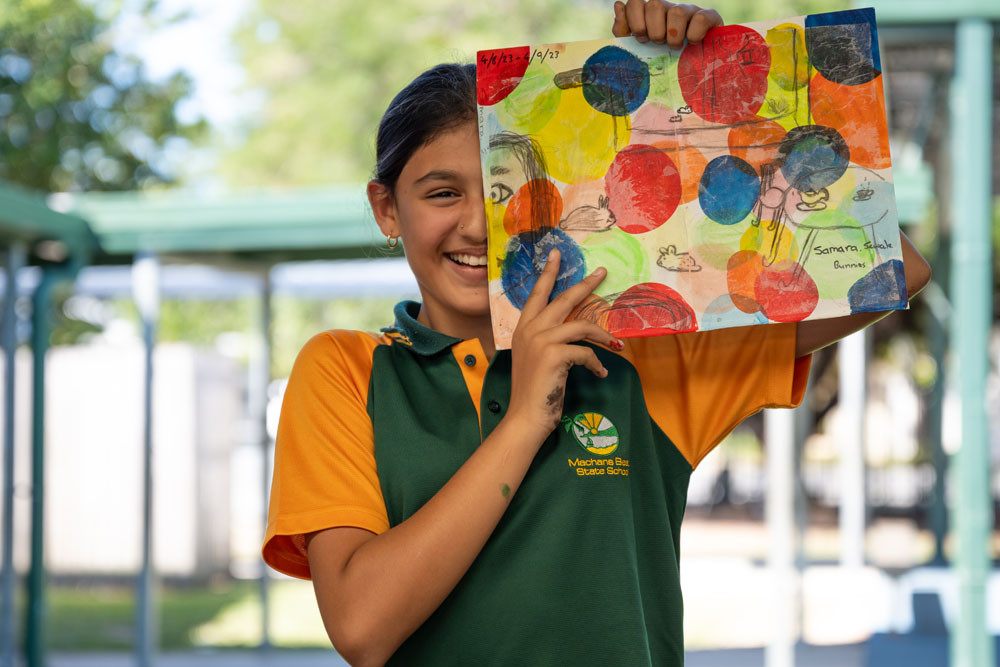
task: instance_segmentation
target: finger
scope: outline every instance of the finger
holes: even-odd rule
[[[596,376],[600,378],[607,377],[608,372],[592,349],[578,345],[567,345],[564,349],[566,350],[564,359],[574,365],[580,365],[586,367]]]
[[[702,41],[710,29],[724,24],[722,19],[716,10],[700,9],[689,19],[686,36],[688,41],[692,43],[697,43]]]
[[[522,310],[521,318],[530,320],[537,316],[547,305],[558,274],[558,269],[561,261],[559,250],[553,248],[547,256],[545,265],[530,293]]]
[[[625,9],[629,32],[640,42],[644,42],[648,41],[645,20],[645,0],[628,0]]]
[[[646,3],[645,12],[645,17],[647,36],[650,40],[659,43],[664,43],[666,36],[666,6],[661,2],[654,1]]]
[[[575,307],[589,296],[603,280],[607,274],[606,269],[599,267],[584,279],[565,290],[557,296],[545,307],[543,316],[545,322],[553,326],[564,322]]]
[[[545,342],[550,343],[562,344],[579,342],[584,340],[619,351],[624,348],[624,343],[597,324],[586,320],[571,320],[549,330],[544,334]]]
[[[689,17],[694,13],[694,9],[691,5],[679,4],[668,7],[666,13],[666,20],[667,44],[672,48],[677,49],[682,47],[688,28]]]
[[[612,34],[616,37],[625,37],[630,35],[625,10],[625,3],[620,0],[616,0],[614,4],[614,9],[615,17],[612,29]]]

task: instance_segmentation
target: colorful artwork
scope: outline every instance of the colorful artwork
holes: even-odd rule
[[[609,276],[574,315],[596,321],[618,337],[643,336],[812,319],[907,307],[874,12],[864,9],[712,29],[704,41],[679,50],[627,38],[481,51],[478,55],[479,128],[488,224],[490,294],[496,344],[507,348],[521,310],[552,247],[562,251],[555,295],[602,265]]]

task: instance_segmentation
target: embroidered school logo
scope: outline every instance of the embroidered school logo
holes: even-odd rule
[[[599,413],[588,412],[579,414],[572,418],[564,416],[561,420],[567,432],[571,432],[577,441],[584,449],[592,454],[607,456],[614,452],[619,447],[619,435],[617,429],[611,421]]]

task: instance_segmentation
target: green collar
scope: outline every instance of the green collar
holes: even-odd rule
[[[391,337],[395,343],[400,343],[412,349],[415,353],[426,356],[434,355],[461,341],[461,339],[445,335],[430,328],[420,323],[416,319],[421,306],[418,302],[405,300],[398,303],[394,308],[395,323],[390,327],[386,327],[381,330]]]

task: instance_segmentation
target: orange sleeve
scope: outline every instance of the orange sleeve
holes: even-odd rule
[[[801,402],[807,382],[811,356],[794,359],[796,323],[751,326],[648,338],[627,339],[623,355],[633,363],[639,374],[647,407],[652,418],[694,467],[740,422],[763,408],[796,406]]]
[[[283,398],[276,441],[274,467],[267,526],[262,555],[265,562],[276,570],[295,577],[309,579],[310,573],[305,546],[305,533],[332,527],[352,526],[378,533],[388,530],[388,519],[376,471],[372,424],[366,408],[373,350],[379,341],[373,335],[352,331],[328,331],[310,339],[297,357]]]

